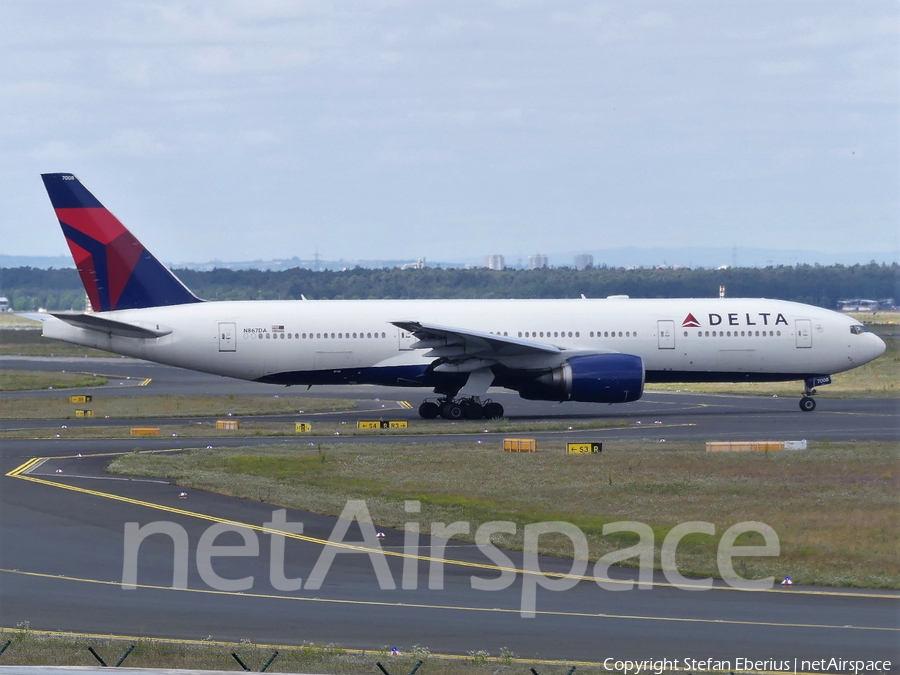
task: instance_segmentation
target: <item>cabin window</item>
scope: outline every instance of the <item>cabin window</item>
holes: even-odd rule
[[[580,337],[580,334],[577,330],[575,333],[575,337],[577,338]]]
[[[688,332],[686,331],[684,331],[684,337],[688,337]]]
[[[628,331],[627,330],[625,335],[626,337],[630,337],[630,332]]]
[[[622,331],[619,331],[619,337],[622,337],[623,336]]]

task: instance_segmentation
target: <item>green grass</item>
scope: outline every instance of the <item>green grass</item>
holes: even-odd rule
[[[26,619],[17,630],[0,630],[0,644],[12,641],[2,658],[3,666],[100,666],[87,647],[92,647],[109,665],[113,665],[131,644],[135,646],[121,666],[135,668],[240,671],[240,667],[231,655],[234,651],[252,671],[258,671],[277,649],[278,655],[269,668],[269,672],[290,673],[330,673],[336,675],[358,675],[378,673],[375,662],[382,662],[390,672],[402,675],[409,673],[418,661],[424,661],[419,672],[425,675],[492,675],[501,672],[511,675],[529,675],[532,666],[542,673],[558,671],[569,664],[516,658],[514,653],[502,646],[493,644],[489,637],[474,644],[467,655],[433,655],[426,646],[396,643],[369,650],[349,649],[337,644],[300,643],[295,646],[259,644],[248,630],[248,637],[237,642],[205,641],[158,640],[120,638],[112,639],[28,630]],[[577,672],[589,675],[599,675],[603,672],[600,667],[579,663]],[[400,647],[401,657],[389,656],[392,645]]]
[[[774,528],[782,544],[779,558],[741,558],[740,573],[757,578],[789,575],[800,584],[892,588],[900,587],[898,472],[900,450],[895,443],[815,443],[810,450],[761,453],[706,453],[702,443],[607,442],[602,456],[566,457],[563,438],[539,445],[539,453],[502,453],[500,437],[483,442],[456,439],[441,444],[329,445],[201,451],[177,455],[127,455],[112,462],[111,472],[168,477],[183,485],[327,514],[338,515],[348,499],[365,499],[378,526],[402,527],[409,517],[403,510],[404,499],[420,499],[423,532],[431,522],[470,521],[473,533],[478,524],[493,520],[511,520],[520,525],[519,535],[499,535],[494,541],[507,548],[521,548],[521,525],[558,519],[577,525],[587,536],[593,558],[622,547],[623,537],[602,537],[603,524],[627,519],[647,523],[655,530],[657,547],[674,524],[695,520],[713,521],[718,535],[735,523],[758,519]],[[716,574],[717,537],[697,536],[679,548],[679,570],[704,576]],[[571,546],[566,538],[541,537],[545,553],[571,556]]]
[[[13,315],[0,315],[0,320],[7,322],[0,324],[0,355],[41,356],[76,356],[99,357],[116,357],[117,355],[103,351],[42,337],[38,323]]]
[[[0,330],[9,329],[39,329],[41,325],[40,322],[20,316],[18,314],[10,312],[4,312],[0,314]]]
[[[0,372],[0,391],[40,390],[49,389],[59,389],[77,387],[87,387],[103,385],[107,383],[106,378],[84,373],[71,373],[42,371],[4,370]]]

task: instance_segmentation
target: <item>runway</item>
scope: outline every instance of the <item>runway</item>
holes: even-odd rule
[[[462,654],[483,648],[496,655],[503,646],[524,657],[586,662],[642,658],[791,660],[808,658],[900,659],[899,593],[812,587],[747,593],[722,586],[703,592],[673,588],[661,574],[649,590],[609,591],[588,578],[563,591],[536,590],[536,617],[521,618],[523,591],[531,585],[521,573],[502,591],[472,589],[471,577],[499,578],[495,564],[474,546],[451,541],[446,551],[442,588],[429,588],[429,575],[438,578],[430,540],[423,537],[416,562],[388,554],[386,560],[395,588],[382,590],[368,554],[338,554],[319,589],[278,590],[271,577],[273,535],[263,530],[275,506],[196,491],[179,500],[180,488],[165,481],[125,480],[103,474],[108,453],[132,451],[134,440],[75,441],[64,440],[3,442],[0,492],[0,625],[9,628],[25,620],[35,629],[196,639],[242,640],[293,645],[311,641],[365,649],[419,644],[439,653]],[[650,393],[639,403],[600,409],[602,417],[626,420],[626,426],[588,432],[613,445],[618,439],[738,440],[751,438],[897,440],[897,401],[880,400],[823,400],[815,413],[800,413],[794,399]],[[106,385],[118,395],[140,396],[165,393],[295,394],[294,390],[232,381],[133,361],[90,362],[91,372],[107,366],[126,382],[152,380],[148,386]],[[259,545],[258,555],[214,558],[213,570],[226,580],[252,576],[252,585],[244,591],[215,590],[197,571],[198,544],[207,527],[226,521],[250,526]],[[187,590],[171,589],[176,565],[171,538],[153,534],[139,548],[136,589],[123,590],[124,532],[128,521],[146,525],[161,520],[182,527],[189,541]],[[302,537],[287,539],[284,576],[307,581],[339,519],[288,509],[287,522],[303,522]],[[340,413],[349,421],[377,408],[386,417],[428,424],[395,401],[418,402],[427,392],[352,387],[316,388],[296,394],[359,399],[363,412]],[[529,402],[499,395],[511,418],[546,416],[577,420],[597,416],[597,406]],[[156,438],[139,441],[144,450],[207,446],[206,439]],[[215,444],[295,443],[295,438],[218,439]],[[571,562],[540,557],[540,571],[567,574]],[[59,361],[6,361],[2,367],[61,368]],[[404,533],[386,530],[384,551],[402,552]],[[404,564],[416,566],[415,588],[403,588]],[[610,573],[618,581],[635,577],[637,571],[618,569]],[[236,533],[225,533],[215,544],[241,544]],[[514,568],[523,568],[522,554],[506,552]],[[573,431],[546,433],[547,438],[562,439]],[[360,541],[359,528],[353,527],[346,540]],[[83,360],[68,360],[62,367],[74,370]],[[31,457],[54,458],[29,467]]]

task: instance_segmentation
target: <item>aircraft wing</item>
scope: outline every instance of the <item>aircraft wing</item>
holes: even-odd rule
[[[410,346],[414,349],[429,349],[425,356],[440,359],[441,363],[434,368],[439,372],[466,372],[500,363],[508,365],[524,357],[551,357],[561,354],[563,350],[552,345],[500,335],[413,321],[393,321],[392,324],[412,334],[418,340]]]
[[[54,317],[76,327],[92,330],[120,337],[139,338],[157,338],[171,333],[171,329],[154,329],[110,319],[93,314],[77,314],[51,313]]]

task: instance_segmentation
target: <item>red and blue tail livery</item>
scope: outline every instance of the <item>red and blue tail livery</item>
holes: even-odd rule
[[[80,182],[74,175],[65,173],[41,174],[44,183],[94,311],[105,311],[154,307],[201,302],[198,298],[169,270],[156,259]]]

